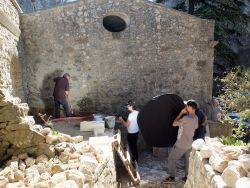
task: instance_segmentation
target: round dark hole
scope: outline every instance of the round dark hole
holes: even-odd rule
[[[124,21],[121,17],[113,15],[109,15],[111,16],[106,16],[103,20],[103,25],[105,28],[106,29],[111,32],[120,32],[126,29],[127,23],[126,25],[125,19]]]

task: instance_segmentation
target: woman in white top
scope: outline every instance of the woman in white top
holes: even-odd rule
[[[139,128],[137,122],[137,117],[139,112],[135,110],[134,109],[134,105],[132,102],[128,102],[127,106],[127,110],[130,112],[128,118],[126,122],[122,117],[119,117],[120,122],[121,120],[122,125],[126,127],[128,132],[127,135],[127,139],[130,150],[132,154],[132,160],[133,162],[138,161],[138,157],[137,142],[139,132]]]

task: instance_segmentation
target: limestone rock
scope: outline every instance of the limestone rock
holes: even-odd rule
[[[98,165],[98,163],[96,159],[92,157],[86,156],[81,156],[80,159],[80,168],[86,168],[90,169],[91,173],[92,171],[93,173]]]
[[[220,153],[222,154],[222,155],[227,157],[229,161],[230,160],[233,160],[238,159],[239,156],[246,153],[247,152],[247,148],[246,147],[238,146],[227,146],[223,148],[222,149]]]
[[[36,164],[41,162],[48,161],[48,157],[45,155],[41,155],[37,157],[35,161]]]
[[[218,172],[222,173],[227,166],[228,166],[228,162],[223,159],[218,155],[214,153],[213,153],[210,158],[209,161],[209,162],[214,170]]]
[[[75,153],[70,153],[69,158],[70,160],[75,159],[79,159],[81,155],[79,153],[73,152]]]
[[[32,146],[33,145],[32,140],[33,136],[33,132],[27,129],[28,130],[20,130],[12,131],[8,132],[5,136],[5,138],[8,142],[12,144],[18,148],[27,148]]]
[[[29,108],[27,104],[25,103],[18,103],[20,104],[16,104],[9,106],[4,106],[1,108],[0,109],[0,118],[2,122],[15,122],[19,123],[21,119],[20,118],[20,117],[24,117],[28,114]]]
[[[40,182],[35,184],[34,187],[35,188],[51,188],[52,181],[51,180],[47,180],[47,181]]]
[[[59,154],[64,151],[67,147],[68,146],[66,142],[62,142],[55,145],[55,151]]]
[[[8,131],[21,130],[26,130],[31,128],[32,127],[28,124],[25,124],[21,125],[18,123],[19,124],[14,124],[10,123],[6,126],[6,130]]]
[[[207,137],[205,137],[205,141],[206,145],[212,146],[214,149],[214,150],[219,151],[221,150],[221,148],[225,147],[221,142],[219,138],[217,137],[213,138]]]
[[[196,150],[200,150],[202,147],[203,146],[205,145],[205,141],[202,139],[199,139],[195,140],[192,144],[192,149]]]
[[[243,178],[238,179],[238,181],[236,183],[236,188],[249,188],[250,186],[250,178],[243,177]]]
[[[12,171],[13,170],[9,167],[4,168],[1,172],[0,170],[0,178],[2,176],[7,177]]]
[[[83,136],[74,136],[76,137],[71,137],[70,141],[74,143],[79,143],[83,141]]]
[[[37,166],[37,168],[40,174],[48,172],[49,173],[51,173],[52,169],[51,171],[51,165],[47,162],[41,162],[43,163],[38,163]]]
[[[21,103],[21,99],[17,97],[4,97],[4,98],[0,100],[0,105],[1,107],[6,106],[10,106],[15,105]]]
[[[22,153],[18,155],[18,157],[20,160],[24,160],[29,157],[27,153]]]
[[[25,159],[25,163],[27,167],[29,167],[35,164],[35,159],[34,159],[30,157],[29,157]]]
[[[228,188],[226,184],[221,177],[222,176],[216,175],[215,175],[212,180],[212,186],[218,188]]]
[[[6,187],[7,188],[25,188],[26,187],[22,181],[18,181],[20,182],[10,183],[8,183]]]
[[[9,183],[7,178],[6,178],[2,176],[0,176],[0,188],[5,188],[8,183]]]
[[[84,183],[85,179],[85,177],[83,173],[77,170],[70,170],[65,174],[67,174],[67,178],[68,180],[72,180],[76,182],[79,187],[82,187]]]
[[[54,186],[62,182],[66,181],[66,174],[63,172],[55,174],[51,177],[52,185],[53,186]]]
[[[59,157],[60,160],[65,163],[68,162],[69,158],[70,160],[70,153],[65,151],[64,152],[63,151]]]
[[[205,145],[201,148],[200,153],[201,157],[204,158],[210,158],[211,154],[212,156],[213,147]]]
[[[41,133],[45,136],[46,136],[50,133],[51,129],[47,127],[43,129],[42,128]]]
[[[60,133],[58,136],[58,140],[61,142],[69,142],[71,139],[70,135]]]
[[[77,184],[75,184],[77,183],[72,180],[68,180],[66,181],[58,184],[53,188],[79,188]]]
[[[14,161],[10,163],[9,167],[13,170],[18,170],[18,161]]]
[[[46,136],[46,143],[49,144],[53,144],[57,142],[58,142],[58,136],[50,134]]]
[[[25,180],[24,180],[26,185],[32,185],[36,184],[39,180],[40,179],[40,175],[38,170],[36,166],[34,165],[30,167],[25,170]]]
[[[78,151],[82,154],[85,154],[83,153],[89,152],[90,148],[89,144],[87,143],[89,142],[82,142],[78,144],[77,143],[75,147],[77,151]]]
[[[15,182],[16,181],[23,181],[24,179],[24,173],[22,171],[18,170],[17,169],[14,173]]]
[[[50,179],[51,177],[50,173],[46,172],[44,174],[43,172],[40,176],[39,182],[45,181]]]
[[[36,149],[38,149],[36,153],[36,155],[40,155],[44,154],[49,158],[51,158],[55,156],[55,150],[53,145],[49,145],[45,143],[40,143],[39,145],[38,143],[38,148]]]
[[[227,185],[227,186],[231,187],[235,187],[235,185],[238,179],[242,177],[246,176],[246,172],[245,171],[241,166],[233,165],[232,164],[230,165],[223,171],[222,176],[221,176],[224,181]]]
[[[24,162],[22,160],[19,164],[19,168],[22,172],[23,171],[26,169],[26,166]]]
[[[250,154],[244,154],[240,156],[239,157],[238,159],[241,164],[246,171],[250,171]]]
[[[8,181],[11,183],[17,182],[15,179],[14,172],[12,170],[11,172],[8,176]]]
[[[206,164],[204,166],[206,171],[206,175],[208,179],[209,182],[211,182],[213,178],[216,174],[212,167],[210,166],[212,165]]]
[[[64,171],[68,168],[68,164],[53,164],[51,169],[51,173],[54,174],[56,174]]]
[[[32,144],[34,145],[38,145],[42,143],[45,143],[46,141],[44,136],[40,133],[36,131],[32,131],[33,133]]]
[[[92,157],[86,156],[81,156],[80,159],[80,165],[79,170],[84,173],[86,181],[92,181],[94,177],[93,174],[93,173],[98,165],[98,164],[97,160]]]

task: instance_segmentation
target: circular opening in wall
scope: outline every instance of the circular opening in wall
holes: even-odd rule
[[[104,28],[111,32],[120,32],[124,30],[125,30],[128,25],[128,19],[125,15],[114,13],[109,15],[108,15],[103,18],[103,24]]]

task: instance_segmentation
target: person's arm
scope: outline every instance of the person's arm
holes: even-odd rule
[[[123,126],[127,128],[128,127],[130,126],[131,122],[129,120],[125,121],[124,120],[122,117],[119,117],[119,119]]]
[[[204,113],[204,117],[203,117],[201,125],[205,127],[207,123],[207,117]]]
[[[68,96],[69,94],[69,82],[67,81],[65,89],[65,96]]]
[[[187,113],[186,106],[185,109],[184,107],[175,119],[172,125],[174,127],[176,127],[180,125],[180,122],[179,121],[183,115],[187,114]]]
[[[65,91],[65,96],[68,96],[69,95],[69,91]]]

